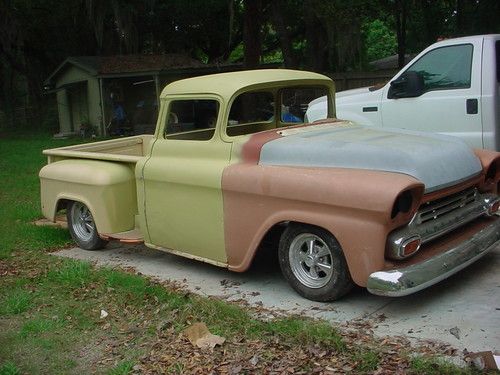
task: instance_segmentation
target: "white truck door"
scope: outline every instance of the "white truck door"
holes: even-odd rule
[[[481,116],[481,52],[482,44],[480,40],[464,42],[445,45],[425,51],[410,65],[396,76],[391,82],[392,83],[407,72],[414,72],[423,77],[423,88],[416,97],[403,97],[390,99],[391,83],[385,86],[381,104],[382,120],[383,127],[415,130],[441,133],[460,137],[473,147],[483,148]]]

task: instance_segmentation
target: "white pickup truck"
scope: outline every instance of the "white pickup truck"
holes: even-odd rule
[[[460,137],[473,147],[500,151],[500,34],[465,37],[440,41],[428,47],[411,61],[386,84],[377,86],[344,91],[336,94],[336,117],[365,125],[388,128],[400,128],[441,133]],[[310,122],[325,118],[326,114],[326,96],[309,103],[307,117]]]

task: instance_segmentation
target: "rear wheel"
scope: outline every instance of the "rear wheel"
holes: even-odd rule
[[[350,291],[353,285],[341,247],[336,240],[329,232],[317,227],[300,224],[291,224],[282,235],[279,248],[279,256],[280,266],[284,276],[292,287],[305,298],[316,301],[332,301],[341,297]]]
[[[102,249],[108,242],[102,239],[101,239],[97,230],[92,214],[86,205],[80,202],[70,202],[67,208],[67,218],[69,231],[73,239],[80,248],[87,250],[93,250]]]

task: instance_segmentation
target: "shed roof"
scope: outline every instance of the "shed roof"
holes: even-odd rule
[[[47,78],[46,82],[51,82],[67,65],[74,65],[86,71],[90,74],[95,76],[108,75],[117,75],[134,73],[155,72],[159,72],[165,70],[175,69],[196,68],[205,67],[205,65],[199,61],[182,54],[165,54],[163,55],[130,55],[108,56],[79,56],[69,57]]]
[[[242,89],[254,88],[257,89],[261,86],[275,85],[278,86],[285,83],[298,85],[303,84],[317,84],[333,86],[333,82],[329,77],[313,72],[283,69],[262,69],[258,70],[254,70],[222,73],[207,75],[175,81],[167,85],[162,92],[161,99],[168,95],[187,94],[216,94],[228,99],[236,92]]]

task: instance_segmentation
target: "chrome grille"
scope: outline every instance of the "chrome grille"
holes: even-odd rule
[[[476,188],[470,188],[446,197],[425,203],[421,205],[417,213],[417,222],[421,224],[437,219],[449,213],[467,206],[475,201],[478,193]]]

